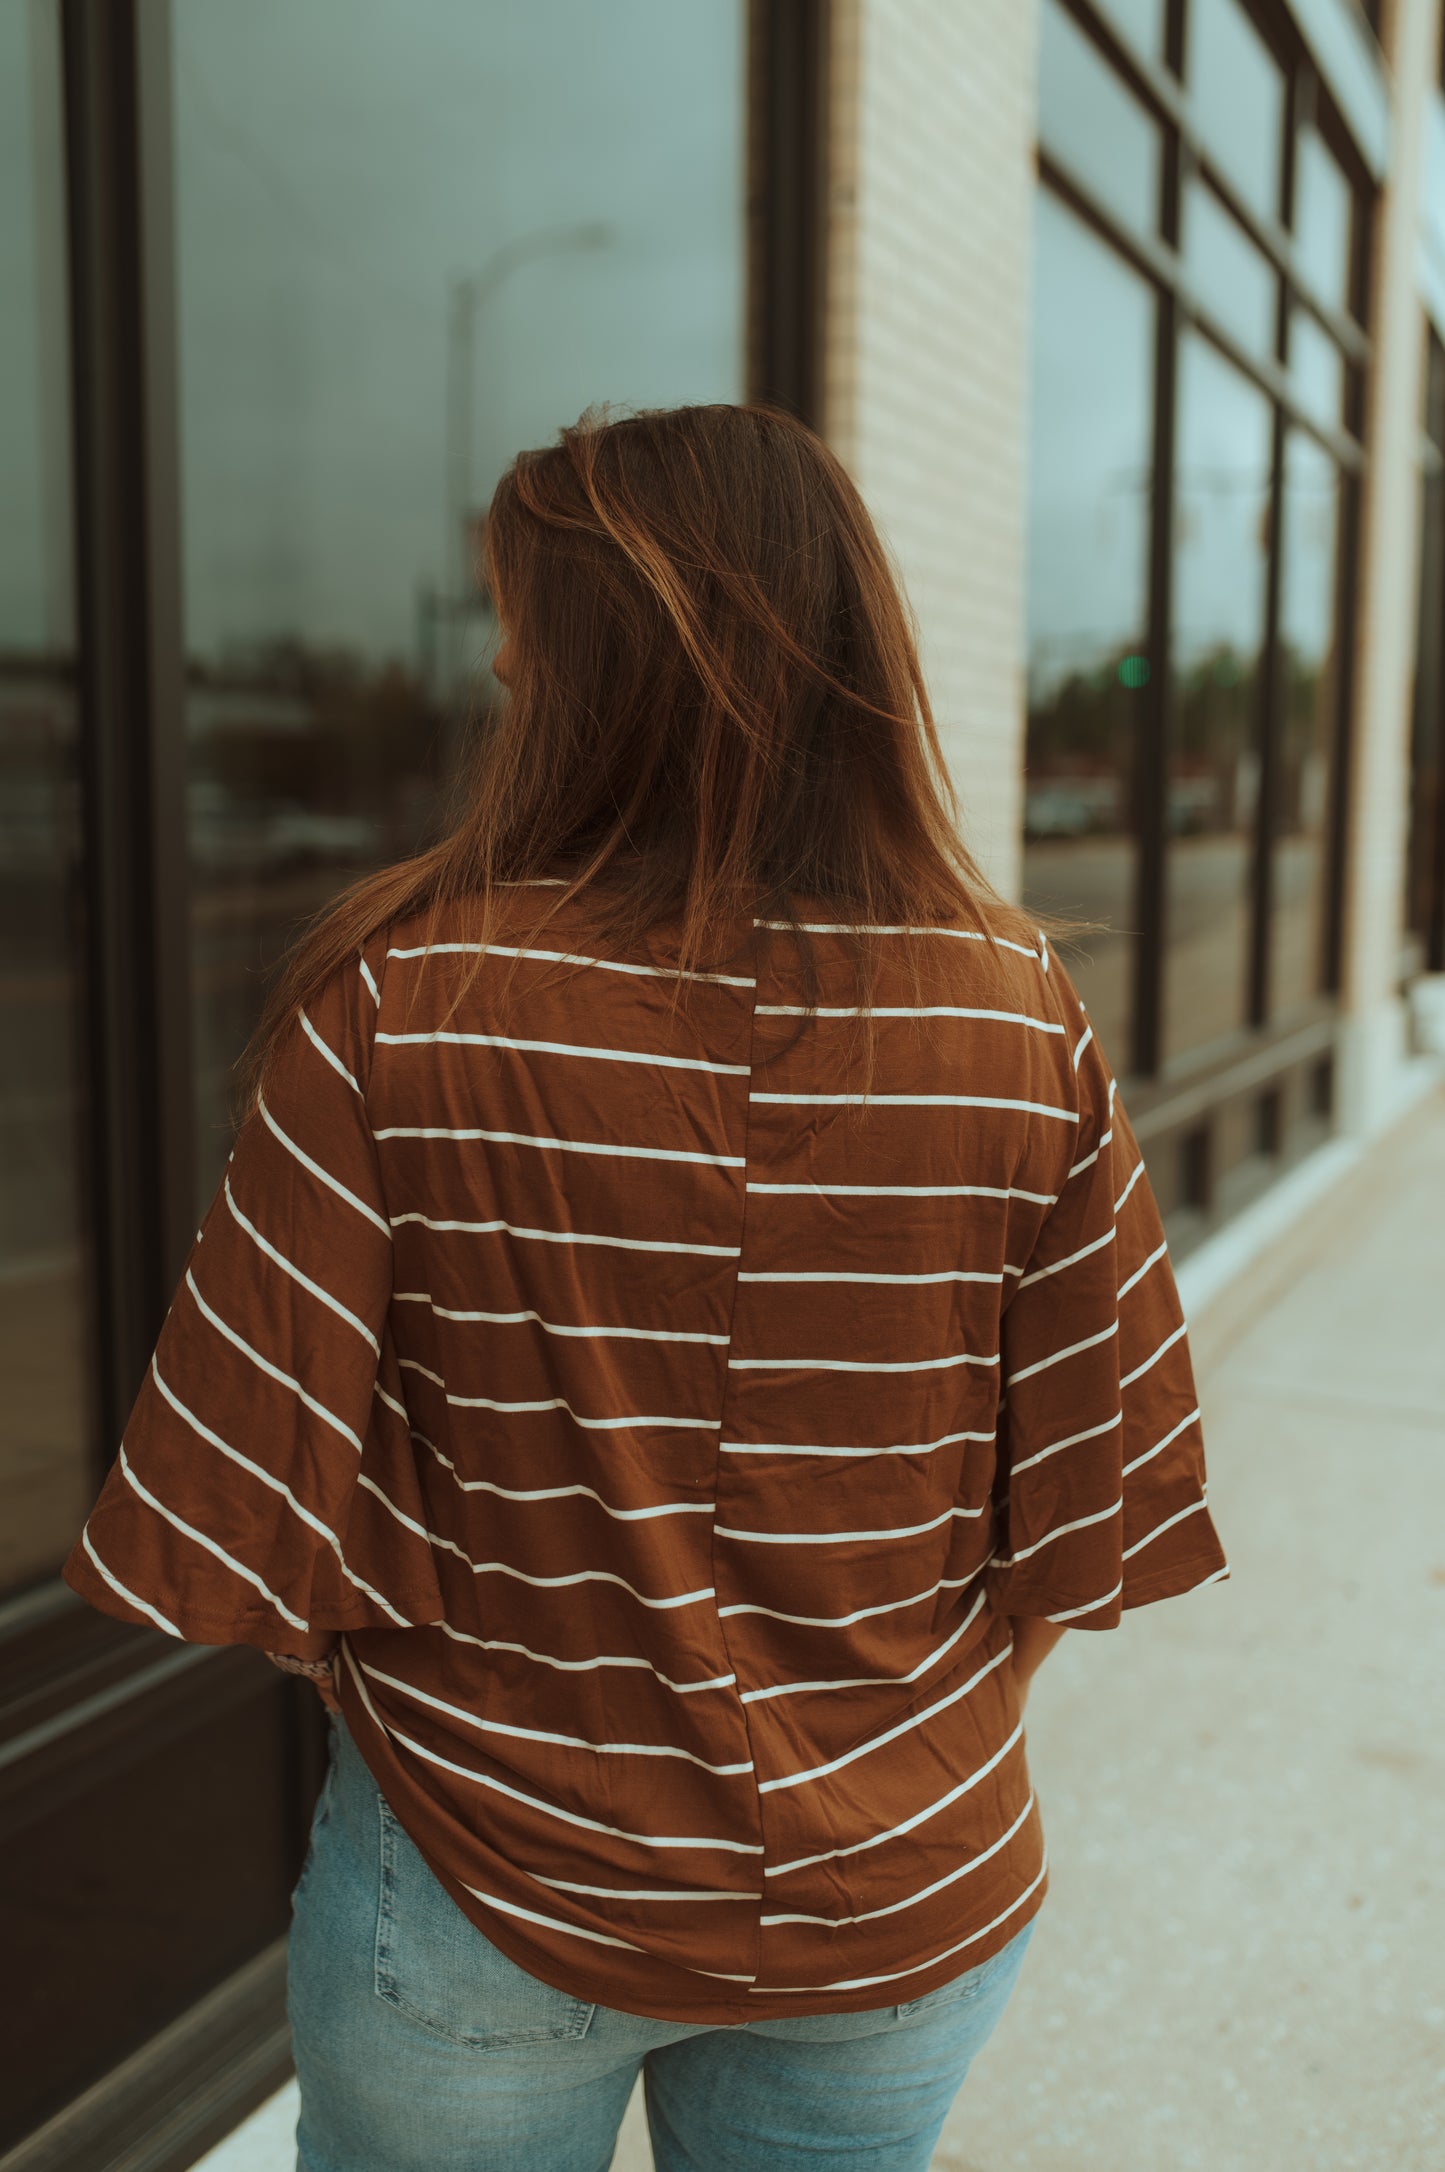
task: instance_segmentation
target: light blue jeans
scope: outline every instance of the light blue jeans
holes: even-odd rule
[[[331,1718],[331,1759],[293,1901],[287,1997],[302,2107],[297,2131],[299,2172],[605,2172],[640,2068],[657,2172],[926,2171],[946,2115],[977,2053],[995,2028],[1015,1983],[1034,1922],[992,1958],[909,2005],[716,2026],[647,2018],[572,1997],[532,1977],[493,1946],[455,1906],[397,1822],[342,1721]]]

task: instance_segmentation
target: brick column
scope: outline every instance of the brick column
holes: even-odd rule
[[[824,430],[857,481],[896,558],[921,626],[923,663],[968,842],[995,883],[1016,895],[1020,877],[1024,728],[1027,401],[1037,19],[1033,0],[833,0]]]

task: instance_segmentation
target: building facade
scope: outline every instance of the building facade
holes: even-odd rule
[[[5,1397],[0,1475],[0,1802],[13,1979],[26,1985],[0,2107],[0,2172],[188,2165],[285,2077],[284,1935],[322,1753],[316,1701],[247,1652],[185,1647],[91,1614],[56,1576],[119,1439],[183,1258],[229,1149],[233,1066],[287,937],[350,878],[435,836],[483,688],[488,606],[470,578],[477,524],[505,460],[589,406],[773,396],[821,426],[855,473],[904,574],[965,833],[998,885],[1077,929],[1069,959],[1130,1104],[1178,1257],[1206,1261],[1258,1198],[1387,1123],[1412,1090],[1445,973],[1445,50],[1439,0],[774,0],[691,8],[637,0],[521,9],[490,0],[12,1],[0,14],[0,877],[10,1031],[0,1041]]]

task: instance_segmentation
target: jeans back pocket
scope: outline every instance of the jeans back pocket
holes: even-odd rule
[[[578,2039],[587,2033],[597,2007],[536,1979],[493,1946],[450,1898],[378,1789],[376,1797],[380,1824],[380,1870],[374,1958],[375,1995],[421,2026],[457,2045],[481,2049]]]

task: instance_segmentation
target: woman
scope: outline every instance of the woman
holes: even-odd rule
[[[1211,1520],[1186,1334],[1154,1199],[1104,1055],[1043,932],[989,890],[962,844],[904,607],[869,517],[836,459],[799,423],[761,407],[709,406],[583,424],[517,461],[496,492],[485,542],[510,701],[483,736],[450,833],[434,849],[355,884],[297,946],[256,1033],[247,1114],[164,1325],[116,1465],[65,1572],[95,1605],[195,1641],[251,1643],[315,1674],[332,1709],[332,1759],[294,1901],[289,1995],[301,2096],[299,2163],[315,2172],[602,2172],[640,2065],[658,2166],[924,2165],[970,2062],[1003,2010],[1048,1886],[1021,1718],[1031,1673],[1057,1638],[1228,1574]]]

